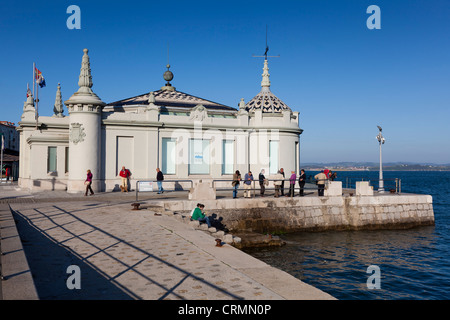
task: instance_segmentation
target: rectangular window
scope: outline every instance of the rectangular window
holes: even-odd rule
[[[209,157],[210,153],[210,140],[194,139],[189,139],[189,174],[209,174],[210,169],[209,166],[210,161]]]
[[[69,171],[69,147],[65,147],[65,173],[68,173]]]
[[[232,174],[234,173],[233,168],[234,170],[234,141],[232,140],[223,140],[223,144],[222,163],[222,174]]]
[[[269,168],[270,174],[276,174],[279,169],[279,141],[275,141],[271,140],[270,142],[269,140]]]
[[[165,174],[176,174],[176,163],[175,159],[176,153],[176,141],[175,139],[167,138],[162,138],[162,162],[161,171]]]
[[[57,147],[48,147],[47,172],[56,172],[57,170]]]

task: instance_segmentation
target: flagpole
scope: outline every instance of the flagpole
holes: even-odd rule
[[[1,160],[0,169],[1,183],[3,183],[3,157],[4,141],[4,134],[2,134],[1,139]]]
[[[36,115],[36,131],[38,128],[38,119],[39,115],[38,111],[39,97],[39,87],[37,83],[37,80],[36,83],[36,103],[35,107]]]
[[[37,116],[38,118],[37,111],[37,99],[35,91],[36,81],[36,74],[35,70],[36,70],[35,64],[33,61],[33,97],[35,104],[35,112],[36,128],[37,130]],[[36,90],[37,92],[37,87]]]
[[[33,100],[35,97],[35,87],[34,89],[35,83],[35,64],[33,61]]]

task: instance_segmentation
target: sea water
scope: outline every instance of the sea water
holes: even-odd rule
[[[413,171],[384,171],[384,178],[388,189],[394,184],[395,178],[401,179],[402,193],[430,194],[433,198],[433,206],[435,217],[435,226],[418,227],[405,230],[351,231],[303,232],[281,235],[287,245],[277,248],[251,249],[246,251],[253,256],[291,274],[301,280],[330,294],[338,299],[387,299],[391,300],[404,299],[450,299],[450,172]],[[361,179],[370,180],[376,191],[378,187],[378,172],[358,171],[356,172],[338,172],[338,179],[344,183]],[[379,276],[379,289],[373,288],[373,276]],[[380,269],[378,275],[372,271],[371,266],[376,266]]]

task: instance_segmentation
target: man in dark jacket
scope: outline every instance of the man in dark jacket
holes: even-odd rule
[[[163,173],[161,172],[159,168],[156,169],[157,173],[157,176],[156,176],[158,188],[158,194],[160,194],[164,192],[164,190],[162,186],[162,182],[164,179]]]
[[[285,180],[284,182],[285,175],[284,170],[283,168],[279,168],[281,169],[279,170],[283,177],[283,181],[281,182],[281,186],[280,190],[281,192],[281,196],[284,196],[284,184]]]
[[[266,170],[262,169],[259,175],[259,178],[260,192],[261,197],[264,197],[265,187],[266,179],[264,175],[265,171]]]
[[[304,196],[304,188],[306,181],[306,177],[305,170],[303,169],[301,169],[301,173],[299,177],[300,194],[298,195],[303,196]]]

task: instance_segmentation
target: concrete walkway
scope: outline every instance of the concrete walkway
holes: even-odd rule
[[[285,273],[262,262],[227,244],[217,248],[214,237],[179,221],[170,215],[160,214],[148,209],[133,211],[131,205],[135,198],[135,194],[107,193],[86,197],[60,191],[32,194],[17,190],[12,186],[0,186],[0,202],[4,202],[0,222],[2,239],[7,229],[12,229],[11,220],[13,215],[22,246],[6,251],[2,240],[2,270],[6,280],[2,281],[2,299],[34,299],[22,292],[30,292],[29,281],[19,281],[19,275],[28,275],[33,281],[36,299],[86,299],[204,300],[235,300],[334,299],[331,296]],[[71,271],[70,266],[79,267],[81,289],[69,289],[70,285],[75,283],[76,272]],[[26,263],[4,258],[14,253],[22,253]],[[177,195],[173,193],[164,196],[175,200]],[[4,209],[6,201],[13,213]],[[15,263],[22,268],[20,272],[13,267]],[[30,270],[22,269],[28,265]]]

